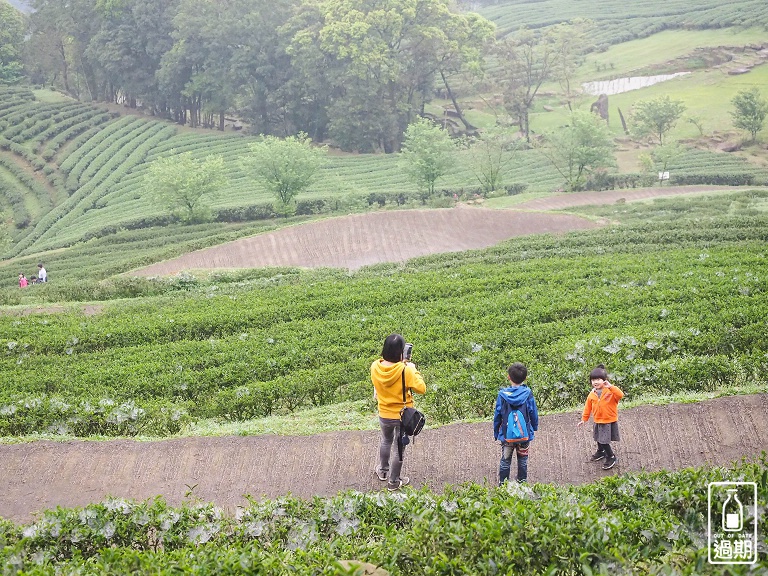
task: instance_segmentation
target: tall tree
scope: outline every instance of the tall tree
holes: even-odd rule
[[[242,159],[245,170],[254,175],[258,182],[275,195],[275,206],[278,212],[288,215],[294,212],[296,195],[308,187],[325,160],[328,148],[313,146],[311,140],[305,133],[281,139],[274,136],[265,136],[261,141],[250,144],[251,155]]]
[[[403,166],[406,172],[420,190],[425,193],[424,198],[433,195],[436,181],[448,172],[454,163],[454,153],[456,148],[447,131],[424,118],[419,118],[408,126],[406,132],[401,154]]]
[[[529,114],[539,90],[544,82],[551,77],[557,58],[553,36],[546,32],[521,29],[518,33],[503,40],[497,45],[497,55],[501,63],[500,78],[503,92],[505,109],[515,120],[525,138],[530,141],[530,125]]]
[[[515,137],[510,128],[497,126],[490,129],[485,130],[470,144],[468,152],[470,169],[480,184],[485,194],[498,190],[503,187],[506,173],[515,160],[516,153],[521,141]]]
[[[687,108],[682,101],[671,99],[668,95],[659,98],[639,101],[633,106],[633,117],[635,132],[638,136],[652,135],[657,138],[660,145],[664,145],[664,137],[675,125]]]
[[[572,102],[580,90],[574,86],[574,79],[576,71],[583,63],[587,53],[591,51],[594,45],[591,39],[591,33],[594,28],[593,21],[579,18],[566,23],[557,24],[551,31],[556,57],[552,73],[559,83],[569,109],[572,111]]]
[[[6,2],[0,2],[0,84],[10,84],[15,83],[21,78],[23,66],[22,61],[23,43],[25,31],[25,22],[22,14]]]
[[[102,99],[135,107],[139,101],[146,107],[156,113],[161,114],[166,111],[159,94],[156,77],[162,57],[172,46],[172,20],[178,6],[178,0],[168,0],[161,2],[150,0],[100,0],[97,6],[101,19],[101,27],[88,44],[86,54],[97,68],[102,80]]]
[[[742,90],[733,98],[732,103],[735,109],[731,113],[736,127],[748,131],[753,142],[756,140],[757,134],[763,127],[768,111],[768,102],[761,95],[760,91],[756,86],[748,90]]]
[[[483,76],[485,57],[490,51],[494,39],[495,27],[491,22],[476,14],[470,13],[461,16],[449,13],[447,5],[439,5],[443,13],[441,17],[444,23],[440,28],[442,33],[432,37],[430,42],[424,43],[423,51],[426,57],[434,57],[437,72],[458,117],[468,130],[476,129],[467,120],[459,104],[451,84],[452,77],[461,76],[463,80]]]
[[[87,100],[92,100],[99,97],[99,86],[93,63],[86,52],[89,43],[101,27],[101,19],[96,0],[33,0],[34,11],[30,16],[30,31],[27,42],[29,52],[32,58],[44,64],[45,68],[38,69],[36,73],[44,76],[46,81],[51,81],[76,98]],[[40,58],[36,57],[40,50],[47,52]]]
[[[605,122],[592,113],[584,111],[574,111],[571,115],[569,124],[545,135],[544,141],[536,146],[563,178],[567,191],[576,191],[582,189],[588,175],[596,169],[615,166],[614,144],[609,130]]]
[[[232,45],[230,71],[232,88],[237,94],[236,102],[241,114],[251,123],[251,132],[282,135],[293,134],[306,128],[306,119],[312,114],[302,115],[303,110],[313,107],[308,102],[314,90],[310,87],[289,84],[296,75],[287,51],[294,29],[285,29],[297,5],[291,0],[230,0],[228,7],[229,14],[225,39]],[[301,110],[298,119],[293,115],[297,110]]]
[[[305,3],[280,31],[289,39],[285,52],[290,58],[292,74],[287,78],[282,90],[282,104],[286,117],[298,130],[305,132],[316,142],[323,142],[326,138],[330,121],[329,111],[336,93],[335,87],[343,85],[343,69],[337,62],[333,55],[321,49],[320,31],[323,26],[323,16],[318,4]]]
[[[405,128],[430,98],[439,72],[448,76],[476,53],[471,50],[463,51],[451,42],[485,35],[475,32],[477,28],[490,29],[481,18],[450,13],[447,0],[324,0],[318,5],[322,24],[297,34],[306,45],[308,34],[316,35],[315,43],[321,52],[331,58],[330,64],[338,73],[326,75],[332,82],[332,101],[328,108],[329,134],[345,148],[349,150],[394,152],[398,150]]]
[[[146,184],[154,199],[172,210],[177,211],[182,221],[190,223],[204,221],[209,217],[207,203],[227,182],[223,158],[216,156],[209,156],[203,159],[194,158],[189,151],[177,154],[173,150],[169,155],[157,159],[150,165],[146,180]]]
[[[222,9],[215,0],[182,0],[178,11],[173,20],[174,30],[171,34],[174,42],[170,50],[163,55],[158,76],[161,92],[172,104],[176,121],[182,124],[189,122],[192,127],[201,126],[204,107],[211,101],[217,101],[218,106],[224,106],[231,89],[227,75],[231,53],[231,45],[219,37],[222,24],[226,17],[226,10]]]

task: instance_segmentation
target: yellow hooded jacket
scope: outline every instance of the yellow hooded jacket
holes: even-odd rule
[[[414,407],[413,392],[424,394],[426,390],[426,386],[422,376],[414,366],[406,366],[404,362],[399,362],[389,365],[383,364],[383,359],[378,359],[371,366],[371,379],[375,389],[378,403],[379,417],[387,419],[399,419],[402,407]],[[406,402],[403,402],[402,385],[402,373],[405,368]]]

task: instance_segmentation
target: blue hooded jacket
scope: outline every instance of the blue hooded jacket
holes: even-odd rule
[[[494,438],[499,441],[505,441],[505,432],[503,424],[504,400],[513,405],[519,405],[526,404],[530,427],[529,434],[531,442],[534,438],[534,432],[538,430],[539,418],[537,407],[532,391],[528,386],[522,384],[517,386],[512,386],[506,387],[500,390],[497,396],[494,417]]]

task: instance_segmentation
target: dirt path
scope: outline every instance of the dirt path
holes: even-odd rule
[[[310,437],[251,436],[247,437],[187,438],[150,442],[121,441],[56,443],[44,441],[18,445],[0,445],[0,516],[23,523],[32,520],[34,512],[59,506],[78,506],[100,501],[108,495],[143,500],[160,495],[178,505],[192,485],[196,496],[231,510],[246,502],[243,495],[274,497],[290,493],[302,497],[335,495],[339,490],[380,491],[383,485],[374,476],[378,439],[376,431],[328,433]],[[707,464],[727,466],[743,457],[755,457],[768,447],[768,394],[720,398],[699,403],[641,407],[620,411],[622,441],[615,445],[620,463],[608,473],[587,459],[594,450],[590,428],[576,431],[577,412],[542,417],[530,455],[529,480],[535,482],[586,483],[604,476],[642,470],[676,469]],[[403,474],[409,475],[415,488],[426,484],[438,491],[445,485],[470,481],[494,483],[497,476],[498,450],[491,437],[491,423],[453,425],[425,430],[409,448]]]
[[[653,198],[706,192],[747,190],[760,189],[760,187],[746,187],[742,188],[722,186],[679,186],[677,187],[662,187],[616,190],[582,192],[553,195],[533,200],[516,205],[515,209],[526,210],[559,210],[582,206],[612,204],[620,200],[628,202],[651,199]]]

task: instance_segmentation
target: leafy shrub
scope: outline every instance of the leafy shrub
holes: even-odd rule
[[[21,436],[42,432],[53,434],[79,436],[135,436],[141,434],[146,435],[163,436],[177,434],[189,420],[186,410],[166,401],[156,401],[145,403],[140,407],[133,402],[117,402],[108,398],[97,400],[82,400],[78,405],[72,405],[56,397],[39,396],[13,402],[0,407],[0,436]]]
[[[218,222],[240,222],[256,220],[269,219],[276,217],[273,203],[265,203],[247,206],[227,208],[221,208],[214,211],[213,219]]]
[[[758,508],[763,509],[768,501],[768,461],[764,455],[757,460],[734,465],[732,469],[701,467],[672,472],[621,474],[584,486],[522,485],[511,483],[497,489],[468,484],[458,487],[448,486],[439,494],[425,489],[397,494],[343,492],[334,497],[305,500],[289,497],[257,501],[252,498],[233,517],[212,504],[191,499],[174,508],[160,498],[141,502],[111,497],[83,508],[47,510],[29,525],[16,526],[0,521],[1,560],[8,571],[30,574],[78,573],[145,574],[199,573],[320,574],[351,575],[339,560],[361,558],[396,576],[402,574],[668,574],[676,576],[702,574],[731,575],[733,566],[715,566],[707,564],[707,484],[719,481],[746,481],[758,484]],[[750,570],[760,573],[768,568],[764,554]],[[767,523],[762,515],[757,529],[762,534]]]

